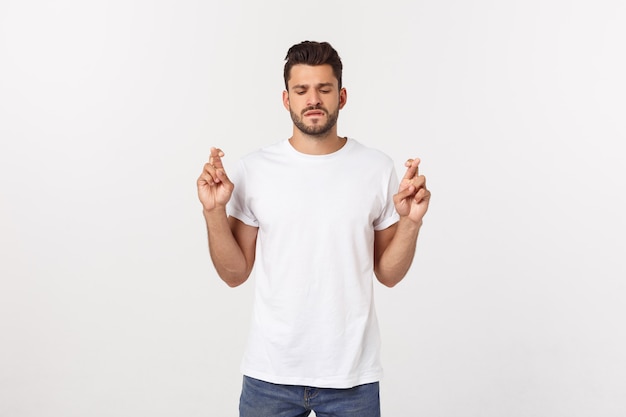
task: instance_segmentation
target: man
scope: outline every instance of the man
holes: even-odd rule
[[[419,158],[406,161],[406,172],[399,185],[391,159],[381,152],[364,146],[353,139],[337,135],[337,119],[348,98],[342,85],[342,62],[331,44],[306,41],[290,47],[285,62],[283,102],[293,121],[293,135],[289,138],[250,154],[242,159],[232,181],[223,169],[221,149],[214,148],[197,182],[198,192],[207,226],[210,255],[219,276],[230,286],[235,287],[246,281],[254,266],[256,283],[253,316],[248,345],[241,367],[244,377],[240,403],[240,417],[285,417],[308,416],[313,409],[318,417],[372,417],[380,415],[378,383],[382,375],[379,357],[379,333],[373,301],[373,275],[385,286],[393,287],[405,276],[413,260],[419,230],[431,199],[423,176],[418,174]]]

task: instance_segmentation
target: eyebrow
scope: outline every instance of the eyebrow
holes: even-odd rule
[[[329,82],[325,83],[320,83],[316,85],[317,88],[330,87],[334,87],[334,85],[332,82]],[[304,89],[309,88],[309,85],[303,84],[298,84],[293,86],[292,85],[292,89]]]

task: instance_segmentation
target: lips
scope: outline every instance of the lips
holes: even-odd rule
[[[311,110],[313,111],[308,111],[304,113],[304,116],[307,117],[315,117],[324,116],[325,114],[326,113],[320,110]]]

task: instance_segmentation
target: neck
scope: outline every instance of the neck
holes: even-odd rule
[[[304,134],[298,129],[294,128],[293,136],[289,140],[290,144],[299,152],[306,154],[319,155],[329,154],[337,151],[345,145],[347,138],[343,137],[339,137],[334,129],[326,135],[322,136],[312,136]]]

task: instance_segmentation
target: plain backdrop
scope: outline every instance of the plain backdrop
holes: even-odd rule
[[[291,122],[281,103],[283,59],[290,45],[305,40],[329,41],[343,57],[348,103],[339,116],[339,132],[384,151],[395,160],[401,176],[405,159],[419,156],[433,196],[418,245],[415,263],[403,282],[391,290],[374,283],[383,340],[382,408],[384,416],[473,417],[614,417],[626,415],[626,247],[624,141],[626,134],[626,4],[622,1],[541,0],[481,1],[291,1],[1,0],[0,11],[0,417],[236,416],[241,381],[239,363],[246,339],[254,279],[233,290],[218,279],[207,253],[206,234],[195,183],[212,145],[224,148],[226,169],[248,152],[290,136]]]

